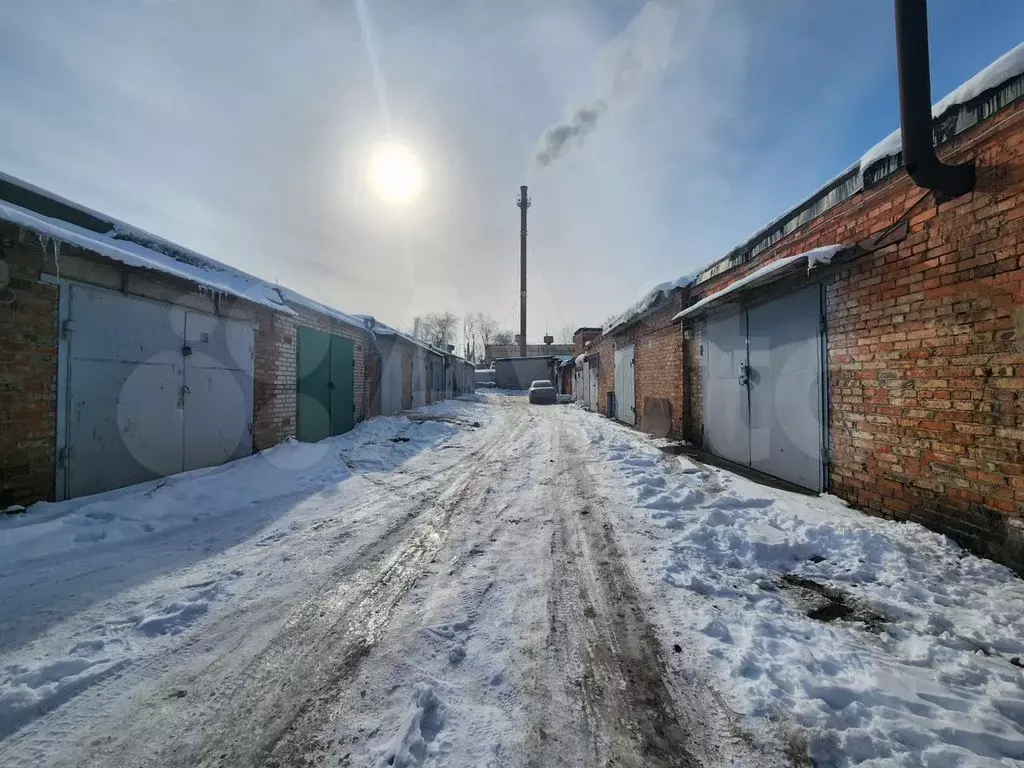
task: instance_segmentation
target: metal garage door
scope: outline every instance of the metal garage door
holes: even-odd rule
[[[599,410],[600,384],[600,370],[598,366],[588,361],[585,365],[585,370],[584,374],[585,378],[586,405],[589,410],[596,412]]]
[[[59,442],[58,495],[70,498],[107,490],[249,454],[251,450],[252,394],[253,381],[252,326],[90,286],[67,284],[67,300],[61,314],[64,327],[63,404]]]
[[[705,332],[706,357],[704,395],[705,440],[707,448],[716,454],[819,492],[824,486],[824,398],[821,288],[815,285],[709,324]]]
[[[216,465],[251,454],[252,445],[251,430],[253,407],[254,329],[252,324],[190,312],[186,312],[185,327],[184,400],[184,470]]]
[[[347,338],[306,327],[299,327],[298,332],[298,397],[297,436],[300,441],[313,442],[349,431],[354,425],[354,343]]]
[[[402,409],[403,371],[403,357],[396,344],[382,363],[381,382],[381,415],[393,415],[399,413]]]
[[[703,389],[705,446],[711,453],[747,466],[750,462],[749,400],[746,386],[742,381],[747,362],[746,338],[747,320],[746,313],[742,311],[708,324],[704,334],[705,376]]]
[[[413,361],[412,372],[413,377],[412,380],[413,407],[420,407],[426,404],[427,375],[426,364],[423,355],[418,353]]]
[[[635,347],[631,346],[615,350],[614,357],[615,366],[614,370],[615,408],[615,418],[627,424],[635,424],[636,418],[635,397],[634,355]]]

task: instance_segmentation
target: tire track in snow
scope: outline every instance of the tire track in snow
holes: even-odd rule
[[[552,542],[554,569],[549,620],[551,649],[561,669],[576,671],[568,692],[578,705],[581,758],[583,765],[658,768],[688,768],[699,764],[690,752],[690,740],[667,687],[657,639],[647,622],[639,595],[627,571],[604,508],[605,501],[597,497],[582,462],[585,454],[571,443],[561,418],[554,426],[554,451],[561,465],[554,494],[554,508],[559,512]],[[550,734],[546,734],[531,765],[550,765]],[[558,752],[563,754],[568,744],[557,744]]]
[[[326,528],[336,521],[380,506],[383,515],[393,518],[381,533],[351,553],[319,582],[330,588],[304,587],[305,594],[282,606],[279,595],[228,608],[196,634],[159,653],[136,660],[75,697],[71,703],[32,722],[0,744],[0,764],[36,765],[38,756],[54,757],[53,744],[63,744],[56,764],[91,765],[243,765],[262,761],[258,751],[244,750],[246,740],[263,743],[317,688],[293,684],[304,676],[277,674],[274,684],[267,680],[282,670],[297,671],[303,660],[320,673],[325,667],[316,649],[331,640],[331,617],[346,617],[345,608],[359,604],[359,591],[376,598],[373,587],[391,588],[404,580],[401,555],[432,542],[431,517],[443,518],[451,504],[452,489],[465,486],[486,456],[501,444],[502,434],[492,434],[456,462],[446,463],[432,471],[399,472],[393,483],[375,476],[375,484],[385,493],[340,508],[338,514],[318,521],[299,536],[337,541]],[[236,729],[238,761],[226,749],[215,755],[206,732],[228,722],[225,732]],[[378,631],[382,625],[379,616],[361,629]],[[275,685],[271,703],[260,686]],[[270,718],[270,724],[254,722],[260,715]],[[292,611],[282,625],[281,610]],[[369,473],[355,473],[368,480]],[[247,709],[253,720],[244,719]]]
[[[248,671],[244,687],[233,696],[243,704],[224,713],[216,722],[204,727],[205,735],[198,754],[176,764],[213,766],[310,764],[330,747],[323,735],[335,702],[342,693],[343,683],[352,677],[367,653],[384,637],[394,611],[446,540],[454,518],[468,501],[483,492],[488,476],[479,470],[497,454],[507,449],[508,441],[525,424],[521,418],[518,423],[506,423],[504,431],[496,430],[487,443],[468,454],[451,469],[455,476],[435,500],[427,500],[414,517],[423,518],[412,533],[378,560],[374,557],[359,572],[307,608],[273,643],[276,653],[264,654]],[[300,654],[294,649],[305,646]]]

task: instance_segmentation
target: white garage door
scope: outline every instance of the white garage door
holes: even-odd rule
[[[384,416],[398,414],[402,409],[403,381],[403,355],[396,344],[382,362],[381,387],[381,412]]]
[[[615,405],[615,416],[618,420],[631,425],[636,422],[635,393],[634,355],[635,349],[633,345],[624,348],[615,350],[614,357],[615,366],[614,373]]]
[[[413,361],[412,381],[413,407],[422,407],[427,403],[426,396],[428,387],[426,365],[425,361],[422,355],[417,353]]]
[[[141,299],[89,286],[69,284],[67,301],[62,316],[66,330],[61,389],[64,394],[62,449],[58,471],[58,495],[70,498],[103,491],[194,468],[212,465],[251,453],[253,373],[253,326],[245,323],[216,318],[168,304]]]

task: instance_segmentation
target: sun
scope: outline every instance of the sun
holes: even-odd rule
[[[371,154],[369,166],[369,182],[374,191],[383,201],[394,204],[403,205],[413,201],[419,194],[422,188],[423,180],[422,167],[415,153],[403,144],[389,141],[377,145]]]

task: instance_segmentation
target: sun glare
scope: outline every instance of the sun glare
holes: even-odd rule
[[[370,159],[369,170],[369,181],[375,193],[385,202],[396,204],[406,204],[415,199],[421,191],[423,180],[422,170],[418,159],[412,151],[401,143],[387,142],[379,145],[374,149]]]

